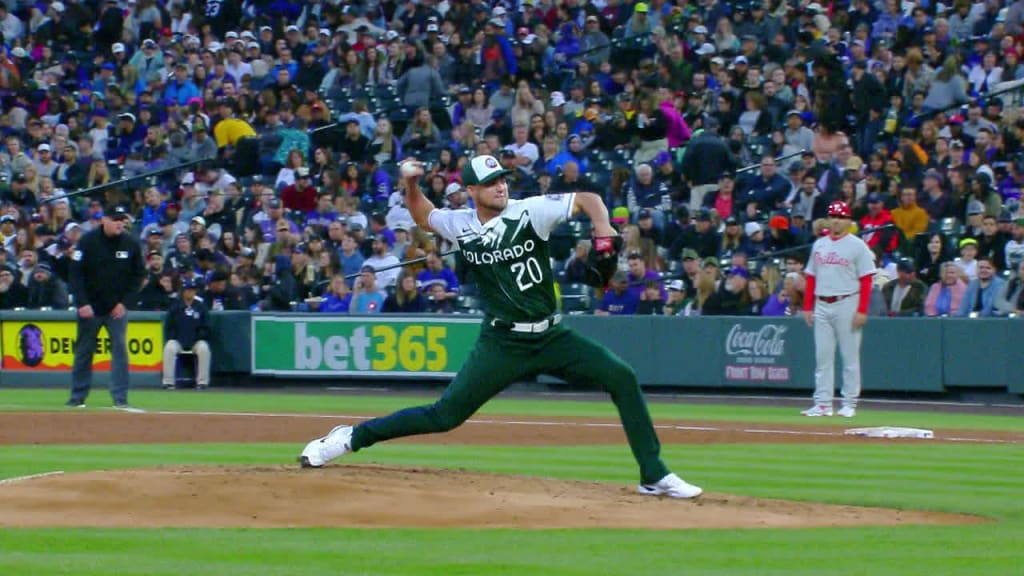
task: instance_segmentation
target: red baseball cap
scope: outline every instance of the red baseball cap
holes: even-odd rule
[[[837,200],[830,203],[828,207],[828,216],[833,217],[851,218],[851,211],[848,205],[842,201]]]

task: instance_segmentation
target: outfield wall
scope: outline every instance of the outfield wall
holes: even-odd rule
[[[318,379],[447,379],[459,369],[479,332],[479,317],[456,315],[432,316],[329,316],[309,314],[269,314],[242,312],[213,312],[213,374],[243,380],[250,374],[259,378]],[[567,316],[564,322],[612,349],[634,367],[644,385],[720,388],[812,389],[814,364],[812,331],[799,319],[734,317],[679,318],[654,316],[609,317]],[[942,393],[950,387],[1002,388],[1024,395],[1024,381],[1019,374],[1024,360],[1024,322],[1008,319],[871,319],[865,330],[862,369],[864,390]],[[2,365],[0,384],[64,385],[68,383],[75,332],[74,315],[70,312],[13,311],[0,313]],[[129,353],[134,385],[158,385],[163,339],[160,327],[161,313],[135,313],[129,315]],[[95,361],[96,383],[106,383],[110,357],[101,354]]]

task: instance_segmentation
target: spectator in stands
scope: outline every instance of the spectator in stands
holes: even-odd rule
[[[655,269],[656,254],[650,240],[641,238],[638,244],[642,249],[631,249],[628,253],[627,260],[629,288],[639,300],[643,293],[645,282],[649,280],[660,281],[660,275]],[[666,296],[664,287],[661,287],[661,299],[664,300]]]
[[[718,288],[705,302],[702,308],[702,315],[714,316],[719,315],[745,315],[750,304],[750,297],[747,287],[750,275],[746,268],[734,267],[728,270],[725,279]]]
[[[918,278],[929,286],[941,280],[943,264],[951,259],[947,249],[945,236],[941,233],[934,233],[926,236],[927,240],[922,251],[919,241],[916,260],[918,266],[917,273]]]
[[[996,274],[995,263],[989,258],[982,258],[977,261],[977,277],[971,280],[969,284],[959,307],[955,315],[959,317],[987,317],[995,315],[999,312],[995,307],[996,298],[1006,282]]]
[[[375,234],[372,238],[372,255],[365,260],[363,270],[368,266],[381,271],[376,273],[376,279],[375,286],[382,290],[395,285],[400,272],[399,261],[391,252],[393,240],[393,233],[389,235],[382,232]]]
[[[636,312],[637,315],[662,315],[664,312],[665,304],[667,296],[663,298],[663,289],[661,285],[661,281],[650,280],[643,283],[643,289]]]
[[[351,306],[352,294],[349,289],[348,284],[344,276],[337,274],[331,277],[329,289],[322,300],[316,301],[310,303],[312,309],[321,313],[349,313]]]
[[[364,265],[360,271],[360,275],[355,281],[350,309],[350,312],[363,314],[378,313],[380,312],[384,302],[384,295],[377,286],[375,268],[370,265]]]
[[[300,166],[295,169],[295,182],[283,188],[281,192],[281,201],[285,209],[297,211],[303,213],[309,213],[316,209],[317,199],[317,190],[312,184],[309,168],[305,166]]]
[[[2,264],[0,267],[0,310],[10,310],[25,307],[28,301],[28,290],[16,277],[16,268],[10,264]]]
[[[415,153],[429,153],[439,150],[443,145],[443,136],[431,117],[430,108],[423,106],[417,109],[402,138],[401,142],[403,150],[409,150]]]
[[[27,300],[26,307],[30,309],[47,309],[64,310],[69,304],[68,290],[64,282],[54,274],[49,263],[40,261],[33,269],[27,287]]]
[[[381,311],[385,313],[419,313],[426,311],[426,300],[417,287],[416,276],[404,269],[399,276],[395,291],[384,300]]]
[[[1010,280],[1005,283],[996,297],[995,308],[998,313],[1005,315],[1020,315],[1024,306],[1024,261],[1020,261]]]
[[[609,284],[609,289],[604,292],[602,299],[595,313],[597,315],[631,315],[635,314],[640,302],[640,291],[630,290],[629,280],[625,272],[619,270],[613,276]]]
[[[367,153],[370,141],[361,131],[358,119],[354,117],[350,117],[345,124],[345,131],[344,135],[337,144],[336,147],[340,154],[340,161],[345,162],[362,163]]]
[[[1012,236],[1006,243],[1004,248],[1005,256],[1005,265],[1006,269],[1011,270],[1016,269],[1017,265],[1024,261],[1024,217],[1019,217],[1014,220],[1012,231]]]
[[[978,266],[977,253],[977,241],[972,238],[964,238],[959,242],[960,257],[955,262],[960,269],[962,274],[968,281],[974,281],[977,277],[977,270]]]
[[[941,316],[955,316],[960,308],[964,296],[967,290],[967,285],[961,278],[959,269],[954,262],[943,262],[941,266],[941,274],[940,279],[931,285],[925,303],[925,315],[930,317]]]
[[[248,308],[241,292],[229,284],[230,275],[226,268],[222,267],[215,270],[210,276],[206,285],[206,289],[202,294],[202,300],[209,310],[213,311],[232,310],[244,310]]]
[[[441,294],[440,299],[449,299],[454,300],[458,295],[460,287],[457,277],[452,269],[446,267],[440,254],[435,251],[427,252],[426,259],[426,268],[419,273],[415,278],[420,285],[424,290],[433,282],[439,280],[443,282],[445,290]]]
[[[942,187],[943,176],[935,169],[927,171],[924,178],[923,189],[921,197],[921,206],[928,214],[932,221],[938,221],[953,215],[954,211],[953,207],[953,203],[946,192]]]
[[[272,264],[272,272],[271,283],[261,307],[264,311],[290,311],[293,305],[299,298],[299,284],[293,273],[291,258],[283,254],[275,257]]]
[[[911,185],[904,185],[901,190],[900,206],[890,211],[893,222],[899,229],[907,240],[913,240],[917,235],[926,231],[929,223],[929,215],[924,209],[917,205],[917,188]]]
[[[898,231],[890,228],[872,232],[872,230],[893,224],[890,212],[884,208],[882,200],[880,196],[872,194],[866,198],[868,213],[859,221],[859,226],[865,233],[863,238],[870,248],[879,246],[886,254],[896,250],[899,244],[899,235]]]
[[[407,70],[398,80],[396,87],[398,93],[406,107],[413,109],[435,106],[437,102],[446,92],[438,71],[431,66],[420,49],[416,48],[415,53],[409,61]]]
[[[916,278],[916,272],[913,260],[906,258],[902,258],[897,263],[897,279],[890,281],[883,287],[882,292],[887,308],[889,316],[920,316],[924,311],[925,299],[929,289],[924,283]]]

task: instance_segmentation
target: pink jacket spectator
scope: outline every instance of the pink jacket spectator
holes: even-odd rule
[[[936,309],[936,305],[942,285],[941,281],[932,284],[927,295],[925,303],[925,315],[931,317],[939,315]],[[959,309],[960,304],[968,286],[961,280],[957,280],[955,284],[951,286],[951,293],[950,314]]]
[[[667,128],[666,132],[668,145],[671,150],[680,146],[691,138],[692,132],[686,122],[675,108],[672,100],[665,100],[659,105],[665,117]]]

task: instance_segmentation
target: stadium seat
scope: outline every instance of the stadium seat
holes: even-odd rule
[[[587,285],[576,283],[567,284],[561,285],[561,306],[564,313],[572,315],[583,314],[590,312],[592,308],[593,296],[592,289]]]

